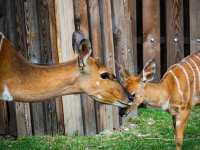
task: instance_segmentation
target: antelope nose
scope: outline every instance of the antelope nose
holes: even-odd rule
[[[128,94],[128,100],[129,102],[133,102],[133,98],[134,99],[132,95],[130,94]]]

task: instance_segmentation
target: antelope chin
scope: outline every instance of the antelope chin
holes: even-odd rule
[[[127,106],[127,105],[120,102],[114,102],[113,105],[123,108],[126,108]]]

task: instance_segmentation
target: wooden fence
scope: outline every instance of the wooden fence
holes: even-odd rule
[[[166,71],[167,67],[184,57],[192,52],[200,50],[200,0],[0,0],[0,31],[4,33],[12,42],[15,47],[30,61],[36,63],[49,64],[61,62],[65,61],[73,57],[71,42],[71,37],[74,30],[79,25],[82,32],[91,40],[93,49],[93,56],[100,59],[100,61],[113,69],[118,76],[118,64],[122,64],[131,73],[141,72],[144,62],[151,58],[155,58],[157,62],[158,78]],[[105,129],[118,129],[120,124],[120,119],[118,115],[118,108],[97,103],[87,96],[83,94],[59,97],[42,103],[10,103],[0,102],[0,135],[41,135],[48,134],[52,135],[59,134],[83,134],[88,135],[95,134]]]

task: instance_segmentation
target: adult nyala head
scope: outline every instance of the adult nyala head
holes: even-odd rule
[[[77,62],[78,69],[79,71],[79,75],[76,81],[81,91],[86,93],[92,97],[97,101],[101,102],[102,103],[115,105],[121,107],[127,107],[128,103],[131,99],[131,97],[128,98],[128,94],[127,93],[115,77],[115,76],[112,71],[112,70],[99,63],[97,59],[91,57],[92,52],[92,48],[89,40],[82,37],[84,36],[79,32],[74,32],[73,35],[73,47],[75,52],[78,53]]]

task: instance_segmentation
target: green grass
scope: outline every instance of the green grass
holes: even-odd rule
[[[170,115],[165,112],[161,110],[151,109],[139,109],[138,113],[139,117],[131,120],[131,123],[134,124],[134,128],[130,129],[129,131],[117,132],[107,135],[85,136],[58,136],[52,137],[48,136],[42,137],[23,137],[16,140],[4,140],[0,141],[0,150],[50,150],[48,149],[57,150],[170,150],[175,148],[173,137],[174,137],[173,133],[172,122]],[[195,107],[190,116],[185,132],[185,138],[183,146],[183,150],[200,150],[200,107]]]

